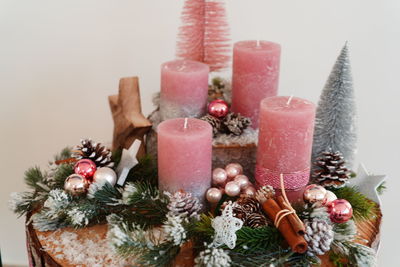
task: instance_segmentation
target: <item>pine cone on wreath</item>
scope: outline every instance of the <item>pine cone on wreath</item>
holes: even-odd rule
[[[243,116],[238,113],[229,112],[227,115],[223,120],[223,127],[225,132],[229,134],[237,135],[237,136],[241,135],[246,128],[251,124],[251,120],[248,118]]]
[[[200,119],[205,121],[209,123],[212,127],[213,129],[213,133],[215,137],[220,131],[221,133],[222,127],[222,123],[220,119],[209,114],[208,114],[204,116],[200,118]]]
[[[108,148],[104,146],[100,143],[96,143],[94,142],[90,139],[82,139],[81,144],[74,148],[72,156],[75,158],[80,159],[89,159],[95,162],[96,166],[99,167],[110,167],[110,168],[114,166],[114,164],[111,159],[112,153]]]
[[[324,220],[318,219],[314,219],[310,221],[307,220],[304,222],[306,230],[304,237],[308,244],[308,248],[307,255],[312,256],[322,255],[329,251],[334,237],[334,233],[331,225]]]
[[[244,222],[244,226],[248,226],[252,228],[259,228],[268,225],[268,222],[266,218],[263,214],[259,213],[253,213],[249,215]]]
[[[312,177],[316,180],[316,182],[325,187],[330,187],[339,188],[344,186],[348,181],[350,177],[350,171],[346,168],[344,159],[340,152],[323,152],[321,156],[317,158],[315,163],[316,169],[313,173]]]
[[[259,202],[255,199],[251,197],[241,197],[233,203],[233,215],[237,218],[241,219],[243,221],[244,225],[249,227],[256,228],[264,226],[268,224],[267,218],[263,214]],[[227,203],[224,203],[221,207],[222,210]]]
[[[197,198],[193,197],[191,193],[187,193],[182,191],[178,191],[173,194],[169,194],[170,201],[168,205],[168,207],[169,211],[176,215],[185,214],[187,214],[188,217],[192,217],[197,216],[199,211],[200,211],[202,206]]]

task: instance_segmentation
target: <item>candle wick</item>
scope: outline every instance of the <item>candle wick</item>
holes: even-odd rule
[[[287,105],[289,105],[292,100],[294,96],[292,95],[291,95],[288,100],[286,104]]]
[[[184,129],[187,129],[188,127],[188,118],[185,118],[184,123]]]

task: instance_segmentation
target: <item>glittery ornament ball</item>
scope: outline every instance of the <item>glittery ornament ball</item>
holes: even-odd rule
[[[206,199],[211,203],[217,203],[221,200],[222,196],[222,191],[220,189],[216,188],[211,188],[207,190],[206,195]]]
[[[344,223],[351,219],[353,214],[353,210],[351,205],[347,200],[343,199],[336,199],[329,204],[329,212],[331,221],[335,223]]]
[[[97,168],[95,163],[91,160],[87,159],[81,159],[75,164],[74,169],[75,173],[81,175],[86,178],[92,178]]]
[[[240,164],[236,163],[229,163],[225,168],[225,170],[227,174],[228,178],[234,179],[237,175],[239,175],[243,173],[243,168]]]
[[[87,189],[88,189],[89,183],[86,178],[81,175],[77,174],[73,174],[69,176],[68,176],[65,181],[64,186],[65,191],[66,191],[71,194],[76,196],[79,195],[86,193]]]
[[[220,168],[217,168],[213,170],[212,175],[212,181],[214,185],[224,185],[226,183],[227,179],[227,173],[224,169]]]
[[[303,194],[304,201],[310,203],[317,203],[317,202],[322,204],[325,203],[326,193],[327,190],[323,187],[319,185],[313,184],[306,186],[305,190]]]
[[[227,115],[229,111],[229,107],[227,103],[224,100],[218,99],[209,103],[208,108],[208,113],[213,116],[218,118],[222,118],[226,116]]]

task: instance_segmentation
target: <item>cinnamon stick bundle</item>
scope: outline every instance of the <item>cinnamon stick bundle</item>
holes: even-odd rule
[[[278,229],[281,233],[293,251],[299,253],[305,253],[307,250],[307,243],[303,236],[297,233],[293,228],[289,220],[289,216],[284,216],[281,220],[279,224]],[[283,210],[275,200],[269,197],[262,205],[263,209],[270,218],[271,218],[274,222],[279,212]]]
[[[293,229],[296,233],[300,235],[304,235],[305,233],[305,227],[303,223],[298,217],[296,213],[294,213],[286,216],[290,223]],[[281,209],[285,209],[289,208],[284,204],[286,203],[283,197],[282,196],[278,196],[277,199],[278,205],[279,205]]]

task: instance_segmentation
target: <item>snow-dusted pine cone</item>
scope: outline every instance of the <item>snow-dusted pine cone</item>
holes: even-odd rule
[[[306,220],[305,223],[306,232],[304,237],[308,244],[308,249],[307,254],[311,256],[322,255],[329,251],[333,240],[334,234],[333,230],[331,225],[326,222],[325,220],[315,219],[310,221]]]
[[[236,135],[238,136],[242,134],[242,133],[251,123],[251,122],[250,118],[245,117],[237,113],[230,112],[227,115],[223,120],[223,126],[226,133]]]
[[[311,176],[321,185],[325,187],[332,187],[339,188],[345,185],[345,183],[349,180],[350,176],[350,171],[346,168],[344,159],[340,152],[323,152],[321,156],[317,158],[314,164],[316,169]]]
[[[177,215],[185,214],[189,217],[193,217],[198,216],[200,210],[201,210],[202,206],[197,198],[193,197],[191,193],[181,192],[183,191],[178,191],[173,194],[169,194],[170,201],[168,205],[168,209],[172,214]]]
[[[97,168],[98,167],[110,167],[110,168],[114,166],[114,162],[112,162],[111,157],[112,153],[111,152],[108,148],[104,146],[100,143],[96,143],[94,142],[90,139],[82,139],[81,144],[77,146],[74,148],[72,156],[75,158],[80,159],[89,159],[96,163]]]
[[[263,186],[257,190],[256,195],[256,199],[260,202],[262,203],[271,198],[275,196],[275,192],[272,186],[268,185],[264,186]]]
[[[201,120],[203,120],[207,122],[212,126],[213,130],[214,137],[215,136],[222,131],[222,123],[220,119],[213,116],[209,114],[205,115],[206,116],[201,117]]]

